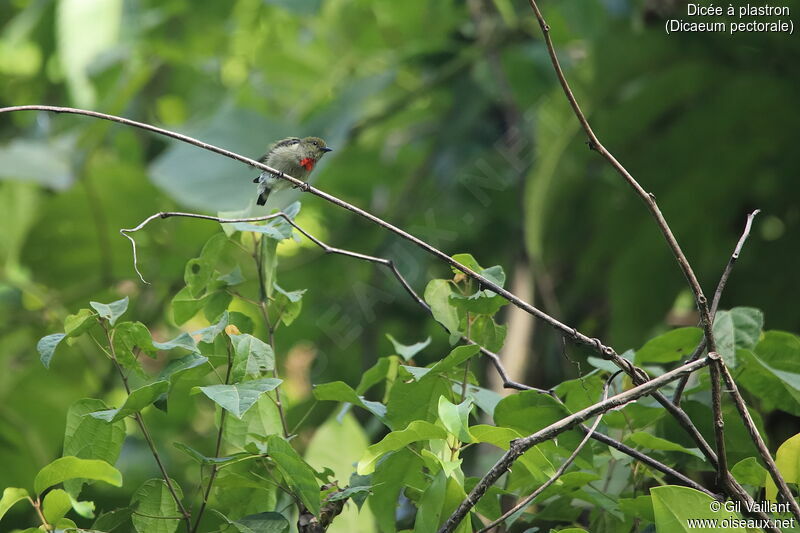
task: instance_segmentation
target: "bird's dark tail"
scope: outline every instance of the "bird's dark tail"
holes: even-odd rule
[[[265,205],[269,194],[269,190],[265,190],[265,191],[261,193],[258,197],[257,201],[257,205]]]
[[[259,183],[260,179],[260,176],[257,176],[257,177],[253,179],[253,183]]]

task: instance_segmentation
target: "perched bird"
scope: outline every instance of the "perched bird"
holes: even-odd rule
[[[295,178],[306,181],[316,164],[325,153],[332,151],[320,137],[308,137],[304,138],[290,137],[274,143],[266,154],[259,159],[260,162]],[[258,205],[265,205],[270,192],[284,189],[289,187],[292,183],[264,170],[253,182],[258,184]]]

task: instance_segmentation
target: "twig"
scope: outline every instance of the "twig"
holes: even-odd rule
[[[177,216],[205,219],[223,223],[248,222],[281,217],[326,253],[340,255],[381,265],[388,268],[415,302],[430,314],[431,310],[427,303],[417,294],[391,260],[333,247],[320,240],[300,226],[284,213],[276,213],[271,215],[241,219],[226,219],[212,216],[187,213],[169,212],[154,214],[134,228],[121,231],[131,240],[135,252],[136,245],[132,237],[128,234],[142,229],[150,222],[156,219]],[[592,437],[664,473],[674,477],[686,485],[708,493],[714,494],[673,469],[654,459],[607,436],[594,432]],[[698,444],[699,448],[706,454],[712,464],[716,466],[716,456],[687,415],[659,393],[655,393],[654,397],[671,412],[677,421]],[[547,391],[510,380],[500,359],[497,354],[479,345],[467,337],[461,339],[468,344],[478,346],[481,353],[489,358],[503,382],[505,388],[520,390],[533,390],[540,393],[553,395],[552,391]],[[582,426],[581,430],[588,430]]]
[[[784,501],[788,503],[792,514],[796,520],[800,520],[800,506],[794,498],[788,485],[783,477],[780,473],[774,460],[771,454],[759,432],[752,417],[749,412],[741,394],[727,367],[722,366],[722,377],[735,404],[751,437],[757,448],[761,457],[764,462]]]
[[[552,476],[529,495],[522,500],[495,520],[476,533],[485,533],[503,523],[507,518],[526,507],[538,496],[558,479],[572,463],[594,433],[602,419],[605,413],[600,413],[580,443],[570,455],[555,472]],[[608,397],[609,384],[623,371],[620,370],[611,375],[606,381],[603,388],[602,401],[606,401]]]
[[[714,320],[724,290],[734,265],[738,259],[744,245],[750,234],[752,226],[755,216],[759,214],[761,210],[757,209],[748,214],[744,230],[740,237],[734,250],[728,261],[719,281],[713,298],[710,312],[712,321]],[[680,380],[677,384],[673,397],[673,401],[676,405],[680,404],[682,394],[688,382],[688,376]],[[700,357],[706,346],[705,335],[687,361],[693,361]]]
[[[175,489],[157,450],[155,443],[146,426],[140,412],[135,412],[133,417],[146,441],[161,473],[165,483],[183,518],[187,527],[187,532],[192,531],[191,517],[185,508]],[[111,358],[123,382],[124,388],[129,396],[131,391],[126,374],[124,372],[117,358],[113,340],[113,333],[109,331],[107,325],[101,319],[100,323],[104,330],[109,347]]]
[[[589,139],[589,148],[601,154],[634,190],[637,195],[644,201],[662,233],[678,263],[693,293],[699,312],[707,349],[710,354],[718,352],[713,332],[713,319],[705,296],[695,274],[672,231],[656,203],[655,195],[647,192],[627,170],[600,142],[581,109],[572,91],[561,67],[550,34],[550,27],[546,22],[535,0],[528,0],[541,28],[550,59],[557,77],[565,95],[577,118]],[[719,382],[720,375],[724,369],[724,361],[720,358],[714,358],[711,363],[712,387],[712,405],[715,423],[715,436],[718,459],[717,467],[718,479],[723,482],[725,487],[729,486],[730,474],[725,467],[727,463],[725,456],[724,431]]]
[[[203,495],[202,503],[195,520],[195,524],[190,533],[195,533],[198,529],[203,515],[206,508],[215,479],[218,472],[218,466],[215,462],[212,467],[207,487]],[[233,358],[232,347],[230,338],[226,334],[225,339],[227,358],[227,366],[224,384],[229,384],[233,366]],[[220,415],[220,422],[217,435],[214,457],[218,458],[220,455],[224,430],[224,425],[226,417],[226,410],[222,409]]]
[[[674,369],[633,388],[584,409],[566,417],[544,428],[529,436],[512,441],[509,449],[485,475],[476,485],[466,498],[439,529],[439,533],[452,533],[467,514],[495,481],[501,477],[522,454],[537,444],[546,441],[594,416],[623,406],[638,399],[679,378],[687,373],[693,372],[711,363],[710,359],[706,357]]]
[[[253,159],[182,134],[137,121],[103,113],[75,108],[40,105],[26,105],[0,108],[0,114],[26,110],[45,111],[83,115],[127,125],[179,140],[270,173],[291,183],[304,192],[309,193],[360,216],[418,246],[433,256],[437,257],[481,284],[485,288],[497,293],[514,305],[540,319],[567,335],[575,342],[591,347],[606,359],[612,358],[617,354],[610,346],[606,346],[598,339],[589,337],[568,326],[459,262],[437,248],[403,230],[356,206],[340,199],[309,184]],[[198,216],[196,218],[214,218]]]

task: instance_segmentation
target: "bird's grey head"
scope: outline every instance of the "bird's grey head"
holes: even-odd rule
[[[301,145],[300,147],[303,153],[315,160],[319,160],[325,153],[332,151],[332,149],[328,147],[325,141],[318,137],[306,137],[301,140]]]

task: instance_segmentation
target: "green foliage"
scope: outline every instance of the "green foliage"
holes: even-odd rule
[[[273,378],[263,378],[230,385],[223,384],[198,387],[200,391],[216,403],[221,407],[240,419],[256,402],[265,393],[273,390],[280,385],[281,380]]]
[[[72,456],[64,456],[54,461],[40,470],[34,480],[34,491],[40,495],[45,489],[68,480],[79,478],[102,481],[115,486],[122,486],[122,476],[120,472],[104,461],[95,459],[83,459]]]
[[[131,507],[136,509],[131,517],[134,528],[139,533],[153,532],[158,533],[172,533],[177,530],[180,518],[178,508],[164,480],[160,479],[151,479],[142,484],[134,494],[131,500]],[[172,481],[179,497],[182,496],[182,491]]]
[[[518,343],[508,302],[482,285],[314,198],[300,206],[296,189],[277,194],[274,204],[330,246],[389,258],[431,307],[432,321],[379,266],[320,252],[284,220],[222,225],[180,218],[157,219],[134,235],[145,286],[134,276],[130,244],[117,233],[157,212],[195,209],[232,216],[252,216],[254,169],[176,141],[85,118],[16,112],[0,124],[0,462],[3,466],[0,530],[39,531],[39,512],[55,528],[168,532],[185,529],[181,505],[193,511],[198,531],[289,531],[299,506],[322,513],[330,502],[347,502],[329,532],[434,531],[510,443],[598,401],[612,364],[573,347],[541,326]],[[0,94],[5,105],[43,103],[84,106],[168,127],[255,158],[286,135],[323,135],[335,149],[311,177],[323,189],[368,209],[444,250],[471,250],[452,258],[592,337],[596,336],[654,375],[673,368],[697,347],[702,335],[682,278],[649,216],[624,182],[594,158],[550,68],[538,28],[524,2],[249,0],[222,2],[14,1],[0,5]],[[654,194],[709,296],[741,230],[746,209],[763,209],[725,291],[722,305],[751,304],[718,311],[714,327],[718,345],[767,441],[781,444],[776,457],[784,478],[797,484],[797,443],[787,416],[800,416],[800,343],[796,335],[770,328],[796,329],[800,312],[785,289],[795,285],[797,213],[794,101],[799,74],[783,66],[798,55],[798,41],[772,35],[688,35],[665,41],[650,2],[557,1],[544,6],[568,79],[603,142]],[[709,499],[605,446],[590,441],[566,473],[529,507],[505,521],[509,530],[574,531],[686,530],[685,518],[705,516]],[[605,415],[599,429],[699,481],[712,477],[693,443],[656,402],[646,397]],[[571,430],[527,452],[474,509],[489,520],[546,481],[583,438]],[[734,407],[725,403],[726,441],[734,475],[753,494],[776,495]],[[531,390],[503,397],[487,383],[491,362],[463,338],[529,366],[515,380],[553,389],[558,399]],[[700,371],[689,383],[682,404],[709,442],[713,439],[708,377]],[[152,444],[178,492],[176,502],[152,458]],[[480,521],[471,515],[457,529],[471,532]],[[196,516],[209,484],[205,515]]]

